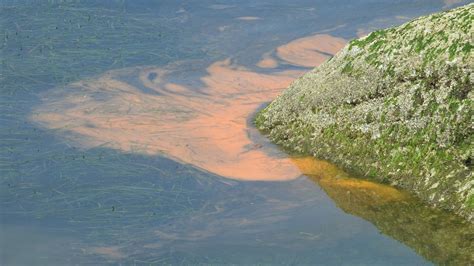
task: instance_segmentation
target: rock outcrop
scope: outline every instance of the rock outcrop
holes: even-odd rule
[[[474,222],[474,175],[473,171],[474,141],[474,72],[474,3],[448,11],[419,18],[398,27],[376,31],[363,38],[351,41],[342,51],[322,65],[299,78],[280,96],[256,116],[257,127],[270,135],[272,140],[294,152],[308,154],[331,161],[357,175],[370,178],[412,191],[419,197],[432,205],[451,210]]]

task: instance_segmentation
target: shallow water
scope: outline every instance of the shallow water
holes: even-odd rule
[[[347,40],[375,29],[403,23],[413,17],[441,10],[463,1],[332,1],[265,1],[214,2],[160,1],[154,5],[145,1],[96,3],[98,2],[34,4],[7,0],[1,4],[2,48],[0,150],[0,263],[7,265],[56,265],[89,263],[164,264],[236,263],[241,264],[382,264],[386,265],[446,263],[459,265],[472,262],[474,228],[455,216],[428,208],[404,192],[385,186],[354,178],[330,164],[310,158],[291,158],[266,140],[251,124],[252,115],[267,102],[274,98],[298,75],[321,63],[339,50]]]

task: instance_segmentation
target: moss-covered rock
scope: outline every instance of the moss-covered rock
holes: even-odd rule
[[[436,206],[454,211],[474,222],[474,180],[473,167],[474,145],[473,101],[474,67],[474,3],[453,10],[420,18],[395,28],[376,31],[366,37],[352,41],[335,57],[298,79],[279,97],[256,116],[257,127],[270,135],[272,140],[295,152],[308,153],[320,158],[329,160],[359,175],[372,178],[412,191],[422,199]]]

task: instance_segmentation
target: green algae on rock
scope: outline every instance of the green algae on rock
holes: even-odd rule
[[[474,178],[473,167],[474,145],[474,91],[474,58],[473,54],[474,40],[474,3],[445,12],[419,18],[398,27],[376,31],[365,37],[351,42],[333,58],[293,82],[285,92],[256,116],[257,127],[268,134],[273,141],[295,152],[310,154],[320,158],[329,160],[357,174],[410,190],[422,199],[434,206],[453,211],[474,222]]]

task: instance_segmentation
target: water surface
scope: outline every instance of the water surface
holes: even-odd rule
[[[292,158],[267,141],[252,125],[252,115],[267,102],[274,98],[297,77],[336,53],[346,41],[375,29],[399,24],[414,17],[448,8],[464,1],[304,1],[160,1],[154,4],[144,1],[123,2],[37,3],[5,1],[1,4],[2,50],[0,137],[0,263],[7,265],[56,265],[89,263],[164,264],[236,263],[241,264],[351,264],[418,265],[436,263],[466,264],[472,261],[474,228],[460,219],[443,211],[432,210],[402,191],[353,177],[330,164],[310,158]]]

